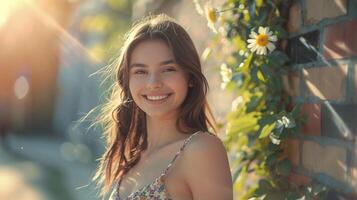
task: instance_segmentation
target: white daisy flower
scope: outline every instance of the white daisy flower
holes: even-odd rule
[[[220,67],[220,74],[222,78],[221,88],[224,89],[225,89],[226,85],[231,81],[232,77],[232,69],[228,67],[224,62]]]
[[[269,31],[269,27],[259,27],[258,31],[258,35],[255,31],[251,31],[250,35],[248,36],[252,39],[248,39],[248,43],[249,43],[248,47],[252,52],[256,52],[259,55],[266,55],[267,53],[267,48],[271,53],[276,48],[274,44],[271,42],[276,42],[277,40],[277,36],[275,35],[273,35],[272,31]]]
[[[199,0],[193,0],[193,2],[198,13],[207,19],[207,26],[215,33],[217,33],[216,24],[216,23],[219,19],[219,18],[221,19],[220,11],[216,8],[212,6],[212,0],[208,1],[207,2],[204,6],[205,7],[202,7]]]
[[[213,32],[217,33],[217,28],[216,30],[215,24],[217,21],[220,15],[220,14],[217,8],[213,7],[210,1],[208,2],[207,2],[204,8],[208,26]]]

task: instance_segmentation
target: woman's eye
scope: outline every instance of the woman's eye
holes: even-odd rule
[[[172,67],[170,68],[168,68],[164,69],[164,72],[169,72],[176,71],[176,69]]]
[[[147,73],[143,70],[138,70],[133,73],[135,74],[143,74]]]

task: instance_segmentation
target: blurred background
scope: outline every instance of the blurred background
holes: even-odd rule
[[[104,101],[106,89],[110,83],[103,83],[103,77],[98,72],[110,63],[118,53],[124,33],[128,30],[132,21],[151,13],[165,13],[175,18],[186,28],[193,39],[201,55],[208,44],[208,38],[212,36],[206,25],[207,21],[198,14],[191,0],[138,0],[134,1],[124,0],[0,0],[0,200],[57,200],[98,199],[95,184],[91,182],[99,157],[104,149],[100,127],[90,127],[97,112],[90,113],[85,121],[79,122],[80,119]],[[218,121],[222,120],[230,108],[231,96],[220,89],[219,67],[205,67],[217,65],[212,58],[203,61],[204,71],[210,84],[209,102],[215,102],[213,109]]]

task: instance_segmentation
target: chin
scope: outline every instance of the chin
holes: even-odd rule
[[[161,118],[163,119],[176,118],[176,114],[174,117],[172,112],[169,113],[165,112],[145,112],[148,117],[153,118]]]

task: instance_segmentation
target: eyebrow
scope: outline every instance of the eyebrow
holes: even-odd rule
[[[147,65],[140,63],[132,63],[129,67],[129,68],[140,67],[148,67]],[[159,63],[160,66],[169,64],[173,64],[177,63],[173,60],[166,60],[168,61],[163,61]]]

